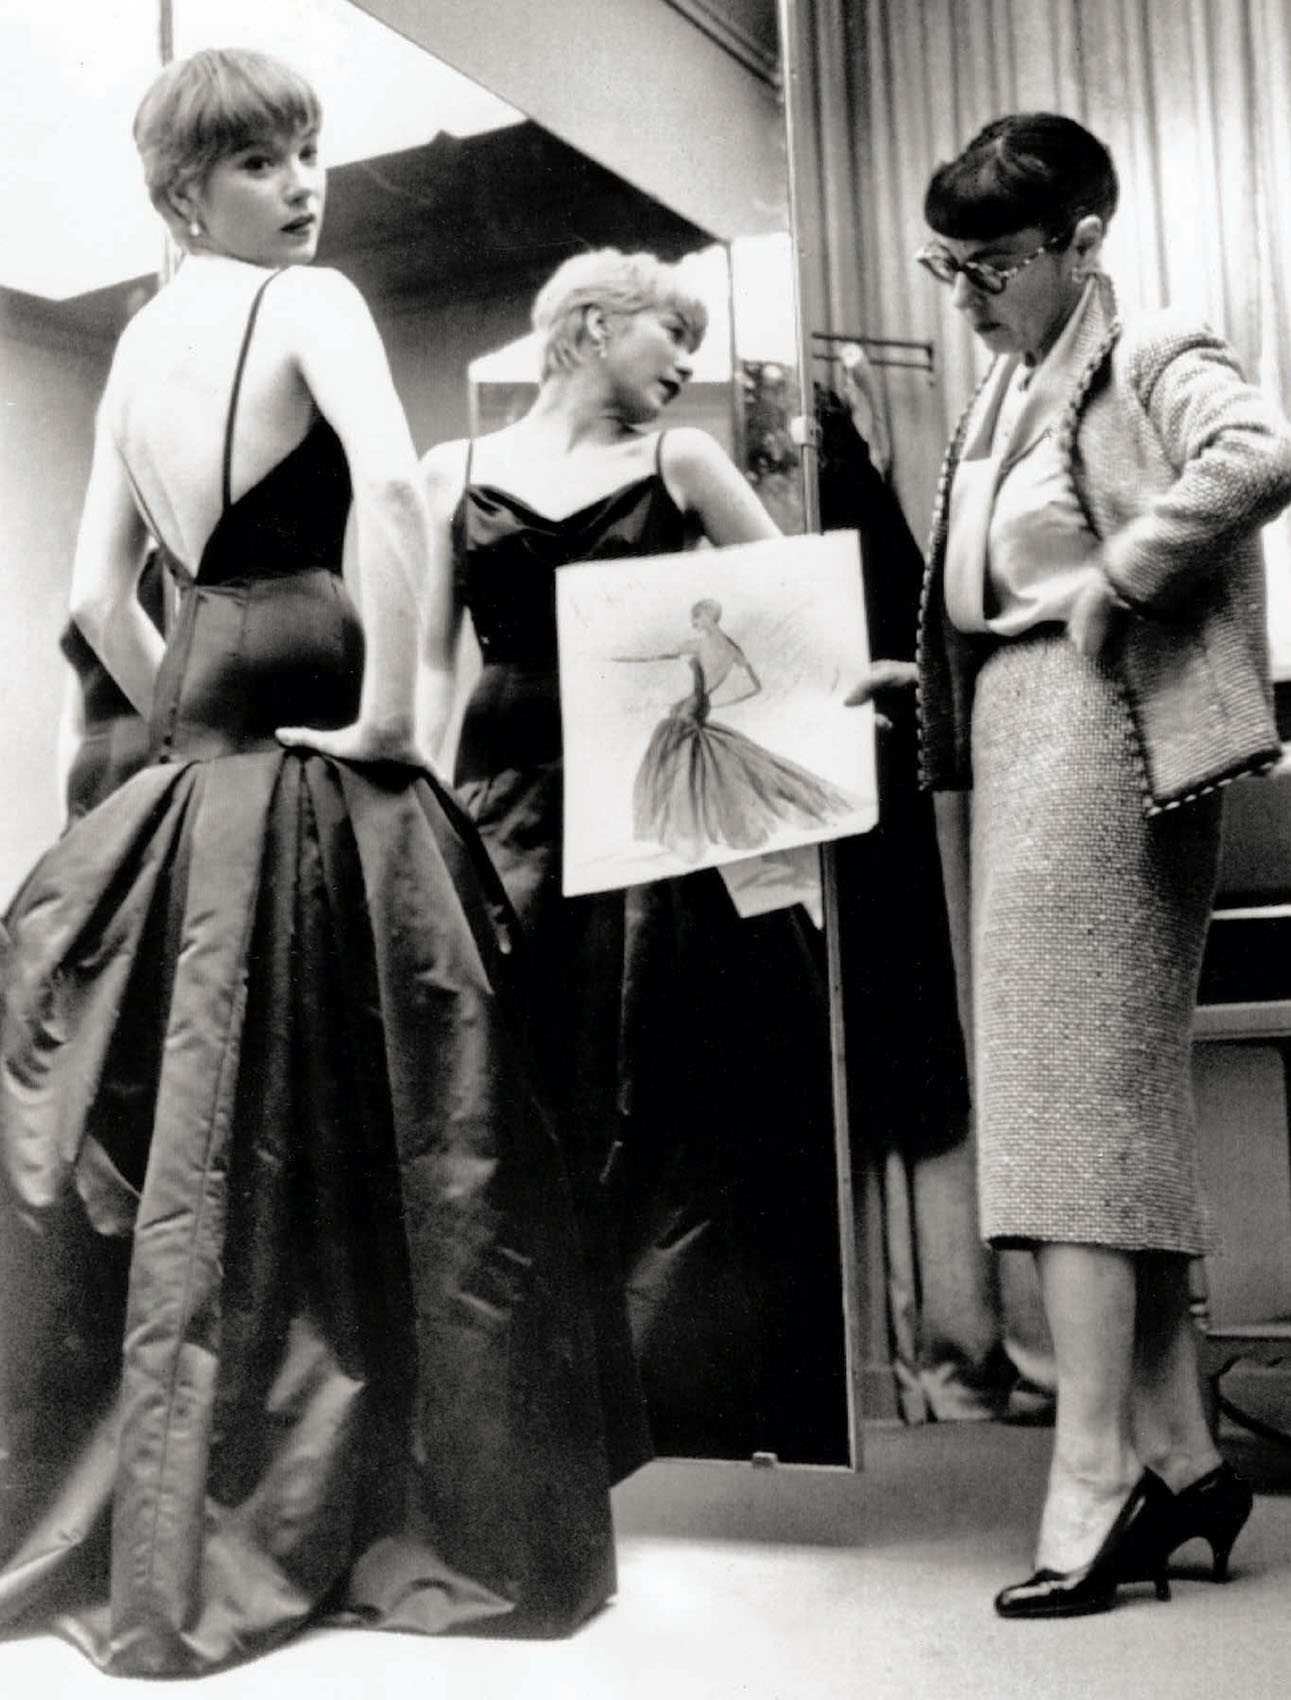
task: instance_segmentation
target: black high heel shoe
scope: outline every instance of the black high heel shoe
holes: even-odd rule
[[[1094,1557],[1084,1566],[1064,1573],[1041,1568],[1029,1580],[1004,1588],[994,1600],[997,1614],[1009,1618],[1067,1617],[1104,1611],[1113,1606],[1119,1584],[1152,1580],[1159,1601],[1171,1598],[1166,1566],[1170,1542],[1177,1528],[1175,1497],[1155,1473],[1145,1470],[1126,1500]]]
[[[1170,1553],[1190,1539],[1201,1538],[1210,1545],[1212,1556],[1212,1580],[1225,1583],[1229,1577],[1229,1558],[1234,1544],[1251,1513],[1254,1498],[1250,1487],[1225,1461],[1174,1496],[1173,1523],[1169,1543]]]

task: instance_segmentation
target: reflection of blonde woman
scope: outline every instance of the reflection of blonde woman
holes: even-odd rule
[[[703,539],[720,546],[773,538],[778,531],[740,471],[708,433],[683,423],[663,430],[664,412],[685,388],[708,316],[678,270],[651,255],[602,250],[565,261],[536,297],[533,314],[543,373],[531,411],[513,425],[477,439],[436,446],[423,464],[440,543],[453,554],[457,607],[469,613],[484,661],[464,714],[454,776],[522,922],[534,1002],[534,1046],[552,1087],[557,1129],[578,1195],[580,1242],[588,1266],[613,1474],[624,1475],[651,1451],[737,1457],[763,1447],[795,1461],[845,1455],[830,1426],[840,1406],[831,1350],[816,1337],[839,1303],[831,1129],[823,998],[810,923],[789,911],[742,921],[715,869],[610,892],[563,897],[563,737],[555,617],[557,573],[570,564],[679,554]],[[761,1155],[752,1156],[749,1128],[769,1131]],[[786,1162],[796,1173],[791,1197],[782,1183]]]
[[[676,650],[653,656],[616,658],[635,661],[685,660],[691,669],[692,687],[655,729],[639,767],[634,786],[635,837],[656,841],[688,860],[696,860],[715,845],[744,850],[759,849],[780,827],[811,829],[851,810],[850,799],[800,766],[768,750],[733,728],[708,718],[715,694],[739,671],[747,678],[748,688],[718,705],[727,708],[761,693],[761,682],[739,645],[721,628],[721,605],[713,599],[701,599],[691,609],[692,634]]]

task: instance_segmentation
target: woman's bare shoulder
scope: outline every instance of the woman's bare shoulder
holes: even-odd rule
[[[661,455],[667,471],[684,474],[687,470],[711,470],[714,466],[729,468],[732,464],[730,457],[710,432],[698,426],[680,425],[669,427],[661,433]]]
[[[333,267],[314,265],[293,265],[285,268],[275,276],[272,294],[280,300],[287,296],[300,303],[326,303],[334,305],[359,306],[366,312],[366,302],[360,290],[345,274]]]
[[[330,267],[292,266],[277,274],[265,296],[266,319],[280,329],[297,330],[302,336],[321,337],[333,342],[360,327],[369,334],[373,323],[371,312],[361,291],[340,271]]]
[[[171,335],[167,302],[162,291],[142,306],[124,326],[115,345],[98,411],[99,422],[116,428],[141,375],[151,372],[156,366],[158,354]]]

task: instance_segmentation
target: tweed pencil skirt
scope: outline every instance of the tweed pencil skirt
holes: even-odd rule
[[[1145,816],[1127,714],[1110,677],[1051,627],[999,646],[978,674],[973,712],[972,913],[974,1044],[982,1233],[997,1246],[1069,1241],[1197,1255],[1208,1249],[1207,1225],[1198,1187],[1190,1063],[1190,1028],[1217,867],[1221,811],[1217,794],[1151,818]]]

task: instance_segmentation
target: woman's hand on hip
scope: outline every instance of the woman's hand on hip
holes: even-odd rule
[[[377,724],[359,720],[345,727],[330,729],[299,727],[280,727],[275,734],[280,743],[291,748],[304,748],[329,757],[355,763],[392,762],[422,768],[429,766],[424,753],[418,749],[412,725],[401,720]]]

